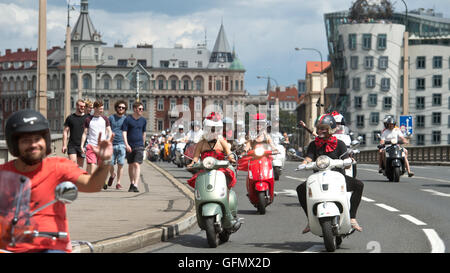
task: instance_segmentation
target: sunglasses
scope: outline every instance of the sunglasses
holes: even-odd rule
[[[145,110],[142,108],[137,108],[137,110],[141,111]]]
[[[126,107],[120,106],[118,106],[117,109],[126,109]]]

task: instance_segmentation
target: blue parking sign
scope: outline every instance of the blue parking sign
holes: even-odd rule
[[[411,115],[406,115],[404,116],[400,116],[400,120],[399,125],[402,132],[405,136],[409,136],[413,134],[413,119]]]

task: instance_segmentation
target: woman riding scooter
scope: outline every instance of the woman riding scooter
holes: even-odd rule
[[[249,138],[244,149],[245,152],[255,149],[257,145],[262,144],[268,144],[271,148],[274,153],[277,153],[278,151],[271,137],[266,130],[267,125],[266,114],[260,113],[253,116],[252,122],[255,128],[255,132],[249,132]],[[238,170],[244,171],[248,171],[248,161],[252,159],[252,156],[245,156],[239,160]]]
[[[234,163],[235,160],[227,142],[222,136],[223,124],[220,116],[217,113],[213,112],[204,120],[204,133],[203,138],[196,146],[192,163],[187,166],[188,169],[193,166],[197,162],[201,159],[211,156],[219,160],[223,160],[227,159]],[[235,173],[231,170],[227,168],[220,169],[220,171],[224,172],[227,177],[229,182],[227,187],[232,188],[236,183],[236,177]],[[188,180],[188,184],[195,189],[195,181],[199,173],[196,173],[192,178]]]
[[[308,147],[305,159],[299,167],[300,168],[304,167],[307,163],[315,161],[320,155],[326,155],[332,159],[339,159],[341,155],[345,153],[347,150],[345,143],[337,139],[333,134],[337,126],[335,119],[332,115],[323,115],[316,123],[317,136],[314,141],[311,142]],[[337,170],[345,176],[347,191],[353,191],[350,201],[351,205],[350,212],[351,224],[354,229],[361,232],[362,229],[356,220],[356,213],[361,200],[364,185],[360,180],[345,175],[343,170]],[[297,187],[298,198],[300,203],[307,216],[306,187],[306,181]],[[310,231],[309,224],[303,231],[302,233],[306,233]],[[347,154],[340,159],[348,158]]]

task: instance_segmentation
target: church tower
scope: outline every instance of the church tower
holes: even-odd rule
[[[233,59],[232,52],[227,39],[224,28],[223,23],[222,23],[212,52],[211,53],[209,68],[229,68],[233,61]]]

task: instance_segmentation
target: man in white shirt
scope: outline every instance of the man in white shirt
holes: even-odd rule
[[[189,142],[197,143],[201,140],[203,135],[203,131],[200,127],[200,123],[197,121],[193,121],[192,124],[192,129],[187,133],[186,137],[186,141]]]
[[[383,132],[381,136],[380,144],[383,145],[386,141],[390,141],[394,139],[398,141],[399,139],[402,140],[403,144],[407,144],[409,142],[408,141],[404,136],[400,129],[401,128],[395,127],[396,123],[394,119],[391,117],[386,120],[385,124],[386,128]],[[405,153],[405,166],[409,177],[412,177],[415,173],[411,172],[409,163],[408,158],[408,152],[406,148],[403,148],[403,149]],[[381,174],[382,170],[382,163],[384,160],[384,149],[379,149],[379,171]]]

